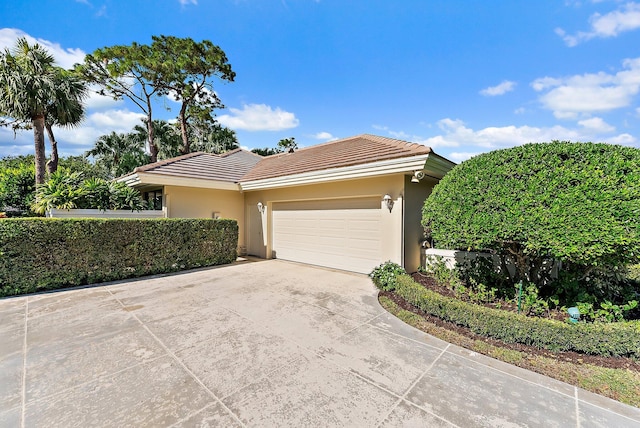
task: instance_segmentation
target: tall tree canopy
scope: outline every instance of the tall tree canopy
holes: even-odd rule
[[[11,124],[16,127],[25,124],[33,128],[34,135],[36,184],[39,185],[45,182],[45,157],[44,132],[48,119],[49,128],[54,125],[71,125],[79,122],[83,112],[83,100],[86,95],[85,85],[73,75],[55,66],[54,59],[45,48],[37,44],[30,46],[25,38],[19,38],[13,50],[6,49],[0,56],[0,116],[12,118]],[[51,142],[55,150],[55,138]],[[57,165],[57,148],[55,162]]]
[[[207,40],[198,43],[189,38],[178,38],[170,36],[154,36],[151,45],[142,45],[135,42],[128,46],[122,45],[102,48],[86,56],[84,64],[77,66],[77,70],[82,73],[86,80],[101,87],[100,93],[110,95],[116,99],[127,98],[136,104],[146,116],[148,144],[152,163],[158,160],[159,148],[154,141],[153,116],[153,100],[157,97],[170,95],[180,103],[178,118],[181,125],[182,145],[182,153],[190,152],[190,144],[187,128],[187,123],[192,115],[197,113],[200,120],[205,119],[213,122],[213,109],[223,106],[213,89],[211,78],[215,76],[225,81],[233,81],[235,75],[222,49]]]
[[[129,173],[137,167],[149,163],[150,157],[145,149],[148,139],[148,125],[144,118],[141,125],[136,125],[129,133],[118,133],[114,132],[99,137],[91,150],[86,152],[86,157],[93,157],[98,165],[103,167],[111,173],[111,177],[115,177]],[[194,122],[189,124],[190,134],[195,136],[192,148],[196,151],[212,153],[222,153],[239,147],[235,132],[214,122],[213,124],[206,122],[198,125]],[[176,125],[163,120],[153,120],[152,124],[154,143],[158,149],[158,159],[163,160],[181,155],[181,137],[179,129]]]
[[[278,142],[277,147],[280,152],[292,152],[298,148],[297,144],[295,141],[295,137],[289,137],[291,138],[286,138],[282,139]]]
[[[298,148],[297,144],[295,141],[295,137],[280,139],[275,148],[266,147],[262,148],[255,148],[251,150],[254,153],[258,154],[262,156],[268,156],[281,153],[288,152],[292,152]]]
[[[167,94],[164,89],[154,84],[156,77],[151,67],[152,63],[150,59],[152,55],[151,47],[133,42],[130,46],[122,45],[101,48],[86,56],[84,63],[76,66],[76,71],[80,73],[87,82],[98,85],[101,89],[97,92],[103,95],[109,95],[116,99],[129,98],[146,116],[148,143],[152,163],[156,161],[159,148],[154,144],[153,115],[153,100],[157,97]]]
[[[214,123],[213,110],[223,106],[214,89],[211,78],[216,77],[224,81],[234,81],[235,75],[224,51],[218,46],[207,40],[198,43],[190,38],[180,38],[162,35],[152,37],[153,41],[151,45],[151,67],[155,72],[155,78],[154,85],[169,93],[180,102],[180,108],[178,116],[183,144],[182,154],[190,153],[190,143],[187,123],[191,118],[201,121]]]
[[[582,267],[586,275],[595,266],[616,266],[640,261],[640,149],[606,144],[555,142],[545,144],[533,144],[482,154],[462,163],[449,172],[434,189],[423,208],[423,225],[439,247],[477,251],[490,250],[514,260],[518,269],[518,279],[535,282],[545,259],[551,258]]]
[[[220,154],[240,147],[235,131],[223,126],[216,122],[211,122],[207,120],[199,120],[193,119],[188,122],[188,132],[192,141],[190,147],[191,151],[199,151]]]

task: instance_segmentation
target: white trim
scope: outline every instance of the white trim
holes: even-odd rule
[[[429,154],[411,157],[387,160],[369,163],[336,168],[327,169],[265,179],[243,182],[240,183],[242,190],[258,190],[299,185],[320,183],[350,179],[369,177],[390,174],[411,172],[424,169],[429,158]]]
[[[442,179],[456,164],[449,160],[438,155],[433,154],[428,157],[425,167],[425,170],[427,174],[436,176],[437,178]]]
[[[400,173],[412,173],[418,170],[424,170],[426,174],[436,178],[441,178],[456,164],[432,153],[423,155],[386,160],[342,167],[332,168],[238,183],[208,179],[164,175],[155,173],[138,172],[116,179],[132,187],[136,187],[144,185],[170,185],[235,191],[260,190],[301,185],[322,183]]]
[[[242,191],[238,183],[223,181],[208,179],[202,179],[165,175],[141,172],[137,172],[130,175],[116,179],[132,187],[140,186],[145,184],[154,185],[170,185],[188,187],[206,188],[213,189],[223,190]]]

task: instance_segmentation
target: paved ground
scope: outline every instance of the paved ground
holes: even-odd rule
[[[0,427],[177,426],[345,426],[512,427],[516,426],[565,427],[640,427],[640,410],[453,346],[411,328],[385,313],[376,300],[376,291],[366,276],[328,270],[274,260],[249,263],[83,289],[0,300]]]

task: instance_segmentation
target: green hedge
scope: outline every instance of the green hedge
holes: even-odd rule
[[[238,228],[236,220],[188,219],[70,219],[31,218],[27,219],[0,219],[0,296],[14,295],[181,270],[198,267],[231,263],[237,258]]]
[[[440,295],[419,285],[409,275],[402,275],[397,277],[396,293],[410,303],[425,312],[447,321],[470,328],[473,332],[483,336],[496,338],[508,343],[520,343],[554,351],[572,351],[594,355],[640,358],[640,322],[598,323],[585,323],[571,324],[553,320],[528,317],[521,314],[476,305]]]

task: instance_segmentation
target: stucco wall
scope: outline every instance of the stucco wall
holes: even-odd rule
[[[264,257],[270,257],[272,251],[271,246],[271,214],[274,203],[279,202],[330,199],[370,197],[380,198],[382,217],[382,235],[383,261],[390,260],[398,263],[402,263],[403,236],[402,229],[404,178],[402,174],[392,176],[378,177],[312,185],[297,186],[268,190],[245,192],[246,216],[246,225],[245,236],[249,240],[262,229],[263,248],[258,253],[254,245],[253,252]],[[394,207],[390,213],[381,200],[386,193],[394,199]],[[263,215],[252,215],[254,210],[257,214],[257,202],[261,202],[267,207]],[[252,247],[251,243],[247,242],[248,247]]]
[[[245,227],[244,204],[244,196],[241,192],[237,191],[207,189],[176,186],[164,186],[163,208],[167,211],[167,216],[171,218],[212,218],[214,212],[219,213],[220,218],[234,219],[238,222],[239,232],[239,249],[242,253],[244,249],[244,235]]]
[[[404,246],[405,258],[404,267],[409,272],[416,272],[421,262],[421,243],[424,238],[424,230],[421,225],[422,209],[425,200],[431,193],[433,187],[437,182],[436,180],[428,177],[423,178],[419,183],[411,183],[411,176],[405,176],[405,214]]]

